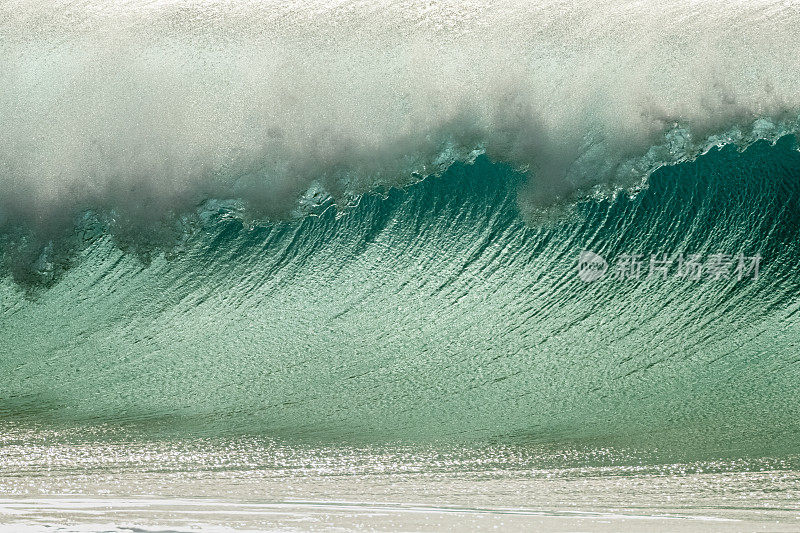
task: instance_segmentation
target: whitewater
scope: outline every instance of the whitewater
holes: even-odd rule
[[[276,530],[493,528],[563,530],[793,530],[797,523],[800,360],[800,83],[800,4],[792,1],[726,2],[520,2],[124,0],[4,0],[0,13],[0,529],[139,530]]]

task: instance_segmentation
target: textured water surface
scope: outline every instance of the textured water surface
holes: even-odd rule
[[[13,0],[0,3],[0,530],[360,529],[423,530],[474,528],[617,531],[799,531],[800,310],[800,83],[800,11],[795,2],[443,1],[199,1]]]
[[[148,439],[139,434],[119,434],[106,428],[58,433],[16,427],[5,436],[0,464],[0,529],[11,531],[98,531],[283,530],[325,530],[348,529],[433,531],[448,528],[528,530],[539,527],[555,531],[796,531],[800,513],[800,474],[797,457],[668,462],[658,454],[603,448],[514,445],[465,446],[443,445],[390,445],[346,446],[339,444],[287,444],[259,437],[171,439]]]

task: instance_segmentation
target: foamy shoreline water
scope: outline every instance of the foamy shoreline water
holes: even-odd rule
[[[620,531],[796,531],[800,515],[800,473],[792,459],[711,460],[688,463],[649,463],[629,452],[533,446],[492,446],[457,448],[445,446],[378,446],[364,447],[281,445],[264,439],[241,439],[184,441],[136,440],[51,444],[16,442],[0,459],[0,531],[330,531],[353,530],[390,531],[437,531],[450,528],[475,530]]]
[[[334,448],[251,450],[266,458],[277,453],[298,453],[279,469],[240,465],[241,456],[224,447],[206,446],[204,466],[200,466],[190,454],[180,459],[178,444],[164,465],[164,450],[154,449],[145,463],[126,464],[124,454],[110,461],[107,449],[50,450],[65,467],[47,466],[48,460],[15,472],[4,464],[0,484],[0,531],[353,531],[438,531],[448,528],[476,530],[619,531],[797,531],[800,470],[746,470],[732,461],[651,466],[651,472],[633,473],[629,466],[610,467],[592,472],[588,469],[525,469],[508,456],[508,467],[486,469],[428,464],[427,472],[414,456],[391,449],[336,452]],[[361,460],[369,464],[373,473],[351,471]],[[483,453],[497,464],[499,451],[486,448]],[[85,462],[92,457],[102,468],[92,468]]]

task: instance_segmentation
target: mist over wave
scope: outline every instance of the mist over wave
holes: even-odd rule
[[[331,194],[342,205],[355,194],[408,183],[484,153],[527,174],[519,202],[526,213],[617,188],[637,188],[658,165],[689,159],[717,144],[772,140],[797,128],[800,88],[797,83],[800,10],[786,2],[730,2],[722,6],[680,0],[648,5],[636,2],[333,2],[130,2],[13,0],[0,5],[0,222],[8,232],[22,232],[34,261],[49,243],[69,230],[87,209],[101,216],[122,241],[157,239],[172,216],[184,214],[210,198],[243,200],[250,217],[286,218],[302,204]]]

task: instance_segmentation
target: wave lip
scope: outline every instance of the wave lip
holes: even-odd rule
[[[800,66],[794,50],[799,13],[780,2],[698,6],[674,1],[640,8],[629,3],[472,3],[465,5],[387,2],[374,10],[348,3],[281,6],[251,2],[186,4],[92,1],[45,9],[37,2],[22,0],[0,8],[0,81],[5,89],[0,96],[0,224],[30,231],[43,247],[88,209],[104,213],[124,225],[152,226],[171,214],[187,214],[208,198],[241,199],[255,218],[288,216],[307,191],[323,190],[341,203],[364,192],[407,184],[483,153],[529,174],[521,205],[534,216],[549,206],[620,189],[639,189],[654,168],[690,159],[726,142],[744,145],[797,131],[800,96],[793,74]]]

